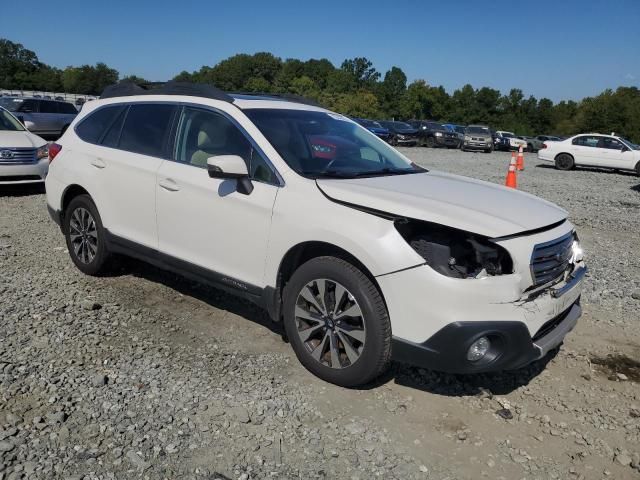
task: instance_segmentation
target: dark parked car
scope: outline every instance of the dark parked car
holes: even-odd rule
[[[495,151],[511,151],[510,142],[507,137],[499,136],[496,132],[492,132],[492,139],[494,147],[493,147]]]
[[[8,110],[22,122],[29,131],[38,135],[56,137],[62,135],[78,113],[78,110],[70,103],[62,101],[49,100],[33,97],[23,97],[13,98],[0,98],[0,105]]]
[[[390,131],[386,128],[382,126],[379,122],[367,119],[357,118],[353,118],[353,120],[380,138],[386,141],[390,141]]]
[[[420,139],[420,132],[407,123],[396,121],[380,121],[379,124],[390,131],[390,138],[389,143],[393,145],[413,146],[418,144]]]
[[[411,126],[415,128],[420,132],[421,142],[424,145],[431,148],[438,147],[455,148],[459,148],[460,142],[457,134],[448,130],[445,126],[437,122],[420,120],[413,120],[408,122]]]

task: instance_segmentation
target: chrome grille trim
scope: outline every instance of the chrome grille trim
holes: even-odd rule
[[[531,259],[531,273],[534,287],[546,284],[552,282],[562,276],[572,266],[571,261],[573,253],[572,245],[575,239],[575,233],[571,232],[559,238],[545,243],[537,244],[534,248]]]
[[[6,148],[0,147],[0,165],[33,164],[37,162],[37,149],[33,148]],[[11,156],[6,159],[2,152],[7,152],[11,152]]]

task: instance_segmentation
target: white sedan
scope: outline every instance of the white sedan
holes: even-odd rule
[[[28,131],[9,111],[0,106],[0,185],[7,184],[35,183],[44,182],[47,174],[49,165],[47,143],[44,139]]]
[[[640,147],[621,137],[613,135],[593,134],[580,134],[561,141],[546,141],[538,152],[538,159],[554,163],[556,168],[562,170],[569,170],[577,166],[586,166],[635,171],[640,175]]]

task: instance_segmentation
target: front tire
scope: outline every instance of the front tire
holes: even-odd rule
[[[288,338],[299,361],[312,373],[325,381],[346,387],[352,387],[365,384],[373,380],[387,369],[391,358],[391,327],[385,304],[378,289],[362,271],[347,261],[335,257],[326,256],[311,259],[296,270],[284,290],[284,324]]]
[[[97,276],[105,272],[110,256],[106,245],[105,232],[97,208],[89,195],[83,194],[72,199],[65,211],[64,218],[64,230],[68,251],[73,262],[79,270],[88,275]]]
[[[575,164],[572,156],[566,153],[562,153],[557,156],[555,160],[555,167],[560,170],[564,170],[565,171],[573,169]]]
[[[435,148],[436,144],[435,139],[432,137],[428,137],[425,142],[426,146],[429,148]]]

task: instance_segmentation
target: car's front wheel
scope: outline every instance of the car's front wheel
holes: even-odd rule
[[[79,270],[88,275],[99,275],[105,271],[109,257],[109,253],[105,241],[104,231],[98,211],[93,201],[89,195],[84,194],[76,197],[71,200],[65,211],[64,218],[64,229],[68,251],[73,262]]]
[[[558,155],[555,160],[555,167],[560,170],[571,170],[574,166],[574,160],[572,156],[568,154],[564,153]]]
[[[300,362],[311,372],[322,379],[341,386],[350,387],[366,384],[374,379],[387,369],[391,358],[391,327],[385,304],[379,291],[369,278],[359,269],[347,261],[335,257],[325,256],[310,260],[296,270],[284,290],[284,322],[288,338]]]
[[[435,148],[436,144],[435,139],[432,137],[428,137],[425,142],[426,146],[429,148]]]

